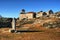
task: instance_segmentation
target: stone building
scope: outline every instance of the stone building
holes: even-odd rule
[[[20,20],[26,18],[27,18],[26,15],[27,14],[20,14],[19,19]]]
[[[26,15],[27,18],[30,19],[36,18],[36,13],[34,12],[27,12]]]
[[[45,12],[39,11],[41,12],[36,13],[36,17],[40,17],[45,16],[48,14]]]
[[[25,12],[25,10],[23,8],[19,16],[19,20],[26,18],[29,19],[37,18],[38,17],[49,16],[54,13],[53,12],[52,10],[47,11],[49,12],[45,12],[41,11],[36,13],[34,12]]]
[[[60,18],[60,11],[58,12],[55,13],[55,14],[57,18]]]
[[[24,19],[22,18],[26,18],[26,14],[24,9],[22,9],[20,15],[19,16],[19,20]]]
[[[19,16],[19,20],[27,18],[27,19],[31,19],[36,18],[36,13],[34,12],[25,12],[25,10],[23,8]]]
[[[36,17],[41,17],[43,12],[37,12],[36,15]]]

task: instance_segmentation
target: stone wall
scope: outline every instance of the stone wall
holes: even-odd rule
[[[19,20],[26,18],[26,14],[20,14],[19,16]]]
[[[20,14],[19,19],[20,20],[25,18],[30,19],[36,18],[36,13],[32,12],[28,12],[25,14]]]

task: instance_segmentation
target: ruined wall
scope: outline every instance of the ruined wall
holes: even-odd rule
[[[33,14],[31,13],[27,13],[26,15],[28,19],[32,19],[33,18]]]
[[[32,19],[36,17],[36,14],[32,12],[28,12],[25,14],[20,14],[19,16],[19,20],[26,18],[28,19]]]
[[[26,14],[20,14],[19,16],[19,20],[26,18]]]
[[[43,16],[43,12],[38,12],[36,15],[36,17],[39,17]]]
[[[28,12],[26,15],[28,19],[31,19],[36,18],[36,13],[32,12]]]

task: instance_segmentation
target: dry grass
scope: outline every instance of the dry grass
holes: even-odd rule
[[[0,40],[60,40],[60,28],[56,29],[47,29],[43,32],[28,32],[16,33],[11,33],[5,32],[7,33],[2,33],[0,29]]]
[[[30,24],[26,24],[22,27],[27,27],[25,28],[30,29],[35,29],[33,30],[38,29],[42,32],[28,32],[16,33],[3,32],[2,31],[3,27],[1,30],[0,28],[0,40],[60,40],[60,28],[56,28],[48,29],[44,28],[39,24],[37,24],[33,26]],[[47,18],[46,20],[48,20]],[[8,30],[7,28],[6,30]],[[52,18],[52,20],[53,20],[53,19]],[[35,27],[36,28],[34,28],[34,27]],[[20,29],[20,28],[19,27],[19,29]],[[22,28],[22,29],[23,29],[24,28]]]

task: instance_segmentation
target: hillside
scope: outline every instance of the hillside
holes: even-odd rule
[[[19,21],[20,20],[16,21],[16,30],[28,30],[26,31],[32,30],[36,31],[36,30],[41,32],[22,32],[14,33],[10,33],[7,31],[11,28],[0,28],[0,40],[60,40],[60,18],[53,18],[49,17],[45,18],[46,17],[42,17],[40,18],[36,18],[27,20],[27,19]]]
[[[43,17],[39,18],[29,19],[30,20],[27,19],[19,21],[16,22],[16,28],[20,30],[25,30],[23,29],[28,30],[39,30],[45,28],[45,29],[48,28],[48,29],[51,28],[60,28],[60,18],[52,17]]]

